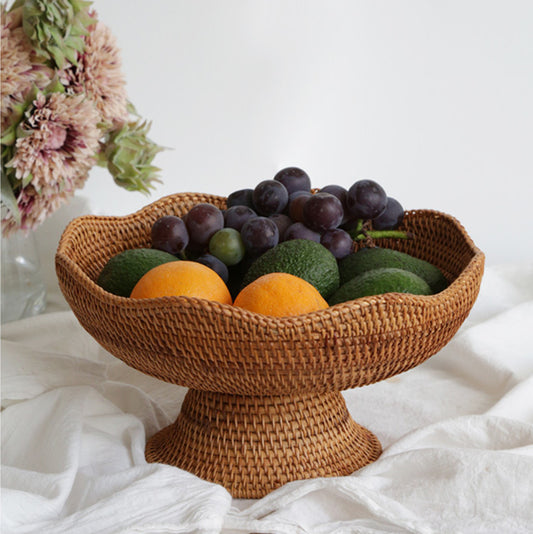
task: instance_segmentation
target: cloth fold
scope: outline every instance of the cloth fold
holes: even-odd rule
[[[352,417],[379,437],[384,451],[378,460],[349,476],[295,481],[256,501],[232,499],[226,490],[169,465],[147,464],[143,456],[146,439],[177,418],[186,389],[146,376],[111,356],[84,331],[70,311],[54,312],[2,326],[2,534],[45,533],[281,533],[533,533],[533,283],[533,264],[487,267],[476,306],[449,345],[415,369],[376,384],[342,392]]]

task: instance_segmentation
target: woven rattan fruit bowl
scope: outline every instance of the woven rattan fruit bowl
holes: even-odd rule
[[[187,297],[132,299],[112,295],[94,283],[109,258],[126,249],[150,246],[150,229],[154,221],[166,214],[184,215],[195,204],[206,201],[225,208],[226,199],[218,196],[186,193],[167,196],[126,217],[85,216],[73,220],[64,231],[56,255],[56,269],[61,289],[81,325],[111,354],[146,374],[189,388],[176,422],[147,440],[146,460],[174,465],[226,487],[235,498],[258,498],[289,481],[314,477],[347,475],[376,459],[382,451],[377,437],[351,419],[340,391],[370,384],[413,368],[440,350],[450,340],[469,313],[478,294],[485,257],[454,218],[442,213],[425,210],[407,212],[401,227],[414,235],[412,239],[387,239],[378,243],[427,260],[440,268],[451,283],[444,291],[428,297],[394,293],[359,299],[301,316],[278,318],[258,314],[229,305]]]

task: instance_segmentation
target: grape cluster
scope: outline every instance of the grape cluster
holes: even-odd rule
[[[226,283],[233,270],[249,265],[253,260],[280,242],[292,239],[309,239],[320,243],[340,260],[352,252],[354,239],[359,239],[374,234],[386,235],[387,231],[394,231],[402,221],[404,210],[398,201],[388,196],[378,183],[367,179],[357,181],[348,189],[338,185],[328,185],[312,192],[310,178],[306,172],[296,167],[289,167],[279,171],[273,179],[263,180],[253,188],[241,189],[228,195],[226,209],[221,209],[209,203],[198,203],[182,218],[170,215],[157,219],[151,229],[152,247],[163,250],[181,257],[201,262],[216,271]]]

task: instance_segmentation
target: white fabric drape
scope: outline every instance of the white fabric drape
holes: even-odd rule
[[[143,375],[105,352],[81,327],[70,311],[60,311],[4,325],[2,331],[2,526],[3,534],[42,533],[257,533],[522,533],[533,532],[533,265],[512,265],[486,268],[480,295],[472,312],[452,341],[440,352],[416,368],[383,382],[343,392],[353,418],[375,433],[385,449],[378,461],[347,477],[292,482],[258,501],[233,500],[226,490],[173,467],[146,463],[143,452],[146,438],[175,419],[186,390]]]

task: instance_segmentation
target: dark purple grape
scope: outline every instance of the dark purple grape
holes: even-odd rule
[[[333,185],[328,185],[322,188],[321,188],[319,192],[326,192],[331,194],[337,197],[341,202],[343,207],[344,213],[343,223],[347,221],[348,219],[347,211],[346,206],[346,202],[347,190],[343,186],[332,184]]]
[[[324,187],[319,190],[320,193],[328,193],[333,195],[339,199],[344,207],[346,202],[347,191],[344,187],[339,185],[332,184]]]
[[[205,265],[210,268],[218,274],[226,284],[228,282],[229,276],[229,271],[227,266],[219,259],[213,255],[206,253],[198,257],[195,261]]]
[[[387,202],[387,196],[384,190],[379,184],[374,181],[365,179],[356,182],[349,188],[346,199],[346,208],[351,218],[372,219],[380,215],[385,209]]]
[[[252,200],[253,193],[253,189],[249,188],[245,188],[232,192],[227,198],[227,207],[229,208],[233,206],[240,205],[247,206],[253,209],[253,198]]]
[[[279,171],[274,177],[275,180],[283,184],[286,188],[289,194],[301,190],[310,192],[311,186],[311,182],[309,177],[306,172],[299,168],[295,167],[288,167]]]
[[[152,248],[161,250],[173,254],[179,254],[185,249],[189,241],[189,235],[185,223],[180,217],[169,215],[160,218],[154,222],[151,228],[151,236]]]
[[[248,220],[253,217],[257,217],[256,212],[249,207],[244,205],[235,205],[225,210],[224,215],[224,226],[226,227],[235,229],[239,231],[244,223]]]
[[[404,210],[401,204],[395,199],[391,197],[388,197],[386,209],[377,217],[372,220],[372,225],[375,230],[389,230],[396,229],[403,220]]]
[[[344,217],[344,210],[341,201],[334,195],[327,193],[319,192],[309,198],[303,207],[303,211],[304,223],[310,228],[318,232],[323,232],[330,229],[338,227],[341,223]]]
[[[259,255],[278,244],[279,240],[279,232],[276,223],[270,218],[260,216],[248,220],[241,229],[241,236],[247,253],[253,256]]]
[[[309,192],[297,191],[292,193],[289,198],[288,211],[290,218],[295,222],[302,222],[304,219],[303,210],[304,206],[307,201],[313,195]]]
[[[287,241],[295,239],[304,239],[313,241],[320,242],[321,237],[319,233],[312,230],[300,222],[295,222],[288,227],[283,236],[283,240]]]
[[[347,256],[352,252],[353,242],[352,238],[346,231],[339,228],[337,228],[326,231],[321,237],[320,243],[332,253],[337,259],[341,259]]]
[[[253,192],[253,202],[255,209],[260,215],[267,216],[278,213],[281,213],[287,205],[289,195],[287,190],[283,184],[274,180],[264,180],[257,185]]]
[[[279,236],[283,236],[286,230],[293,222],[289,216],[285,214],[275,214],[268,217],[274,221],[278,228]]]
[[[222,211],[217,207],[212,204],[206,203],[201,203],[196,205],[188,212],[186,220],[186,225],[189,235],[189,244],[191,248],[198,249],[199,247],[206,246],[213,234],[224,227],[224,217]]]

